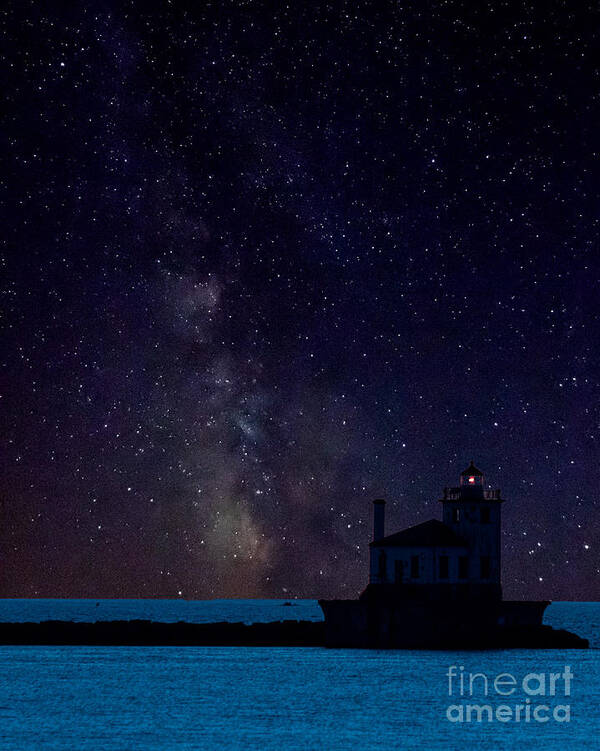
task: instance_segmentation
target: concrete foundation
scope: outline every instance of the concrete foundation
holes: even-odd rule
[[[499,645],[504,637],[518,629],[534,629],[542,627],[543,614],[549,601],[502,601],[488,592],[457,597],[451,590],[427,592],[427,597],[404,596],[383,585],[370,585],[358,600],[319,600],[325,619],[325,642],[327,646],[386,648],[450,648],[466,646],[471,648]],[[422,588],[419,594],[425,594]]]

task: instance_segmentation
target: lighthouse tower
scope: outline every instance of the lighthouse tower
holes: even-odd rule
[[[446,487],[441,501],[443,508],[443,522],[466,541],[469,550],[468,559],[462,562],[463,569],[461,578],[485,588],[492,596],[501,597],[501,505],[503,501],[498,490],[484,489],[484,474],[472,463],[460,474],[459,487]]]

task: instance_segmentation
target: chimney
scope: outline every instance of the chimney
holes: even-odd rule
[[[385,535],[385,500],[381,499],[377,499],[373,502],[374,506],[374,526],[373,524],[374,532],[373,537],[374,541],[382,539]]]

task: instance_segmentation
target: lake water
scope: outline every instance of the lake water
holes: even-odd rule
[[[590,638],[594,649],[557,651],[503,650],[482,652],[331,650],[316,648],[131,647],[0,647],[0,750],[45,749],[143,749],[147,751],[177,749],[410,749],[425,751],[477,749],[522,749],[534,745],[541,749],[598,749],[600,733],[600,603],[557,603],[548,608],[546,621]],[[0,601],[0,620],[44,620],[49,617],[88,620],[134,617],[202,622],[217,620],[253,621],[286,618],[321,618],[315,601],[295,601],[288,607],[281,601],[83,601]],[[528,694],[521,682],[530,673],[544,674],[546,694]],[[460,697],[459,674],[483,673],[488,681],[488,696],[484,696],[484,677],[474,678],[472,699],[467,691]],[[494,677],[509,672],[518,684],[509,697],[494,691]],[[466,704],[489,705],[480,722],[475,709],[466,723]],[[556,677],[554,697],[549,695],[550,673],[564,675],[566,665],[573,678]],[[504,704],[511,714],[508,722],[497,719],[497,708]],[[448,672],[452,666],[457,677],[453,681],[453,696],[448,696]],[[526,684],[529,691],[541,689],[540,675]],[[552,712],[559,704],[558,719],[565,720],[565,706],[569,705],[569,721],[558,722]],[[446,711],[452,704],[451,717],[456,721],[463,706],[463,722],[449,722]],[[516,705],[523,705],[518,722]],[[499,712],[506,721],[507,710]]]
[[[49,619],[75,621],[119,620],[146,619],[164,622],[184,621],[191,623],[206,623],[223,621],[248,623],[284,620],[323,620],[323,614],[316,600],[252,600],[236,599],[189,601],[183,599],[167,600],[138,600],[116,599],[108,600],[72,599],[0,599],[0,622],[44,621]]]

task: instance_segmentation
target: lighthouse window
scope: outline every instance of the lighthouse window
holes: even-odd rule
[[[418,578],[420,574],[419,569],[419,556],[414,554],[411,558],[411,578]]]
[[[458,508],[454,508],[452,514],[452,521],[457,524],[460,520],[460,509]]]
[[[482,556],[480,560],[481,572],[481,578],[486,579],[490,578],[490,560],[489,556]]]
[[[468,579],[468,560],[469,560],[467,556],[459,556],[459,579]]]
[[[440,555],[439,560],[439,579],[447,579],[449,575],[449,559],[447,555]]]
[[[404,576],[404,561],[398,560],[395,563],[395,583],[402,583]]]
[[[480,517],[481,519],[481,523],[485,524],[490,523],[490,511],[489,507],[482,507],[481,509],[481,513]]]

